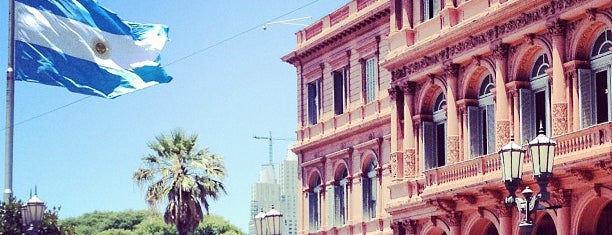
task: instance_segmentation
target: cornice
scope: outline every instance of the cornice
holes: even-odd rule
[[[292,52],[282,57],[282,60],[291,64],[318,52],[319,51],[330,46],[336,42],[356,33],[368,26],[376,23],[381,20],[383,20],[382,24],[388,24],[390,21],[388,16],[390,15],[390,5],[389,1],[387,1],[376,8],[361,15],[346,23],[347,26],[341,27],[339,23],[335,28],[328,32],[322,32],[323,36],[320,37],[309,42],[305,42],[304,45]]]
[[[484,16],[455,26],[450,30],[432,39],[420,42],[415,45],[392,51],[382,63],[383,66],[391,71],[393,79],[399,79],[426,69],[434,65],[440,64],[444,61],[451,60],[470,51],[476,50],[488,45],[493,42],[531,26],[540,23],[544,24],[547,18],[575,9],[578,5],[591,0],[563,0],[561,1],[553,1],[546,3],[528,4],[524,1],[511,1],[501,5]],[[499,19],[510,19],[497,24]],[[453,44],[448,45],[447,42],[458,42]],[[432,49],[436,51],[435,53],[429,53]],[[436,40],[443,37],[445,40]]]

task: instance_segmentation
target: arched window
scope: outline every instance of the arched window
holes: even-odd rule
[[[446,111],[444,108],[446,105],[446,101],[443,93],[441,91],[437,97],[432,108],[433,118],[433,122],[427,121],[423,121],[423,135],[424,159],[425,169],[429,169],[444,166],[446,162]]]
[[[308,193],[309,225],[309,229],[311,232],[318,231],[320,227],[320,212],[321,204],[320,206],[321,183],[321,179],[318,173],[315,179],[310,186],[310,189]]]
[[[364,221],[368,221],[372,219],[376,218],[376,208],[378,180],[377,179],[377,170],[376,172],[377,164],[375,158],[370,158],[369,162],[363,170],[362,179],[363,205],[363,215]]]
[[[591,69],[578,69],[579,92],[581,111],[581,123],[583,128],[596,124],[612,121],[612,92],[609,91],[612,86],[612,70],[611,66],[612,54],[612,30],[605,28],[599,35],[593,44],[591,52]]]
[[[346,224],[347,215],[348,209],[348,171],[345,165],[340,172],[336,177],[334,187],[334,224],[337,226],[342,226]]]
[[[545,71],[550,68],[549,60],[547,54],[540,54],[532,65],[530,76],[530,89],[519,89],[519,94],[521,109],[521,143],[527,143],[535,137],[539,129],[542,127],[547,135],[551,135],[550,116],[550,86],[548,82],[548,76]]]
[[[483,77],[479,90],[478,101],[478,107],[470,106],[467,108],[468,112],[468,120],[470,139],[470,156],[475,157],[493,153],[495,150],[495,109],[492,92],[494,85],[492,75],[489,73]]]

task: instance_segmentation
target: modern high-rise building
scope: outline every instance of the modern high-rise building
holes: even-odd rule
[[[261,168],[258,181],[252,185],[251,194],[251,218],[254,218],[260,211],[266,212],[270,210],[275,205],[277,209],[280,202],[280,186],[277,182],[275,169],[273,164],[269,163],[261,166]],[[249,227],[249,235],[256,235],[254,220],[250,220]]]
[[[281,162],[280,167],[280,199],[279,210],[283,215],[283,219],[284,223],[282,228],[283,230],[283,235],[293,235],[297,234],[297,198],[300,194],[298,192],[298,170],[297,157],[293,152],[289,150],[286,159]]]
[[[298,159],[298,234],[390,234],[399,235],[520,234],[519,224],[532,224],[533,234],[588,235],[612,233],[612,0],[352,0],[296,34],[297,47],[282,58],[297,69],[297,141],[293,149]],[[557,142],[554,151],[527,151],[524,160],[503,163],[498,153],[503,146],[526,149],[539,145],[540,132]],[[508,171],[514,165],[521,166],[522,178],[502,183],[502,169]],[[554,162],[547,162],[546,167],[534,168],[544,155],[554,154]],[[533,189],[534,202],[527,203],[518,199],[530,196],[528,188]],[[533,213],[524,213],[527,205],[539,209]],[[552,168],[552,176],[539,173]]]

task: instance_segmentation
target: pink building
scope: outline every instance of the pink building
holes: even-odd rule
[[[540,210],[534,216],[534,234],[612,234],[612,76],[612,2],[608,0],[560,0],[556,1],[492,0],[354,0],[298,33],[297,49],[282,58],[296,67],[298,83],[298,142],[294,150],[298,157],[301,196],[298,200],[298,233],[306,234],[519,234],[518,224],[524,215],[514,206],[506,206],[503,202],[508,193],[502,182],[498,151],[514,136],[516,142],[524,146],[535,137],[538,127],[557,142],[553,178],[547,188],[552,199],[541,203],[545,206],[559,205],[558,209]],[[527,186],[538,192],[539,188],[532,176],[531,160],[527,156],[524,163],[523,178],[517,194]]]

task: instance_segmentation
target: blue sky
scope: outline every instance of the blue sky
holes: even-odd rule
[[[178,128],[198,134],[200,147],[208,147],[210,151],[223,155],[229,176],[226,181],[228,195],[213,203],[210,212],[223,216],[246,231],[250,217],[249,212],[250,187],[257,179],[260,164],[268,162],[268,142],[263,140],[252,139],[253,135],[267,136],[270,130],[275,137],[295,138],[296,120],[296,73],[294,67],[281,61],[280,57],[292,51],[296,45],[295,34],[302,26],[273,24],[266,30],[261,29],[262,24],[280,16],[282,20],[310,16],[314,18],[300,22],[312,23],[347,2],[338,0],[286,0],[230,1],[220,0],[198,1],[136,0],[99,0],[101,5],[114,11],[125,20],[143,23],[163,23],[170,27],[170,41],[162,52],[162,63],[174,78],[171,83],[159,85],[114,99],[107,99],[71,93],[63,88],[16,81],[15,92],[14,177],[13,188],[16,198],[27,200],[30,190],[37,184],[39,196],[50,206],[61,206],[60,218],[72,217],[94,211],[116,211],[147,208],[143,192],[131,179],[133,172],[142,165],[140,160],[148,151],[146,144],[157,135]],[[0,37],[0,65],[6,65],[7,45],[7,17],[4,13],[0,23]],[[278,162],[285,158],[289,141],[274,142],[274,161]],[[0,81],[1,125],[4,131],[6,83]],[[1,1],[0,12],[7,12],[7,1]],[[2,130],[0,142],[5,143],[5,134]],[[0,167],[0,175],[4,176],[4,167]]]

